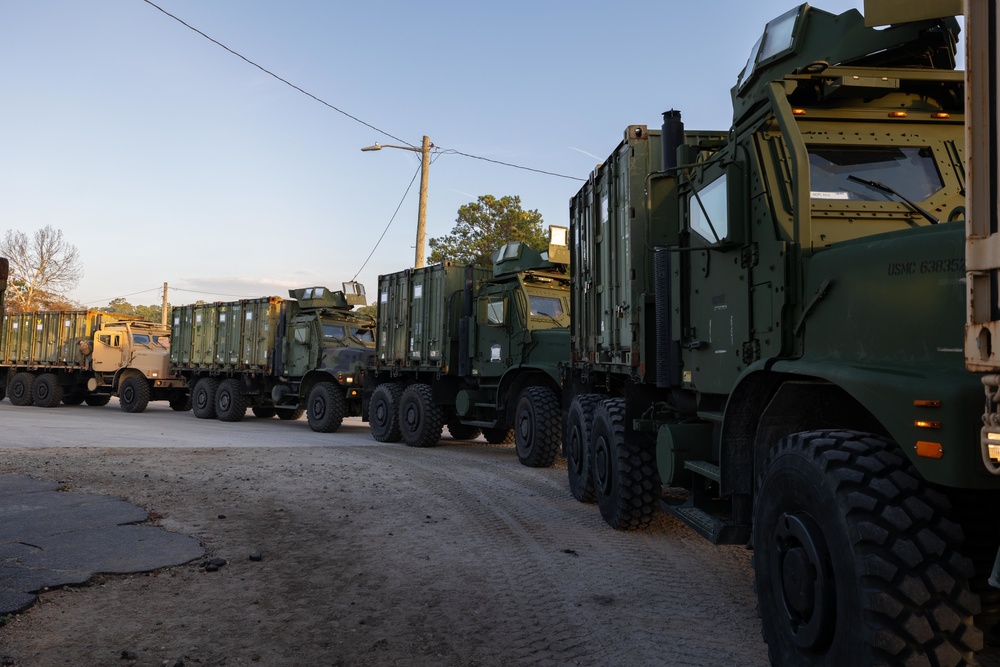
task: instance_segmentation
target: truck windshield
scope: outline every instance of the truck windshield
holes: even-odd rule
[[[557,319],[563,315],[563,309],[561,299],[554,297],[548,297],[537,295],[530,295],[530,314],[533,316],[546,316]]]
[[[342,325],[323,324],[323,334],[324,338],[343,339],[346,335],[346,328]]]
[[[881,191],[849,179],[851,175],[867,180],[883,183],[912,201],[924,201],[943,188],[943,183],[931,149],[926,147],[882,147],[860,146],[853,147],[809,145],[808,149],[810,165],[810,179],[811,199],[816,200],[882,201],[892,197]]]

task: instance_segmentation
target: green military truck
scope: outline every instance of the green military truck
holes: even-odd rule
[[[187,410],[187,391],[183,381],[169,376],[169,329],[161,324],[143,321],[139,318],[88,310],[75,311],[42,311],[4,314],[0,344],[0,388],[14,406],[56,407],[60,404],[102,406],[107,404],[113,396],[118,396],[120,406],[125,412],[136,413],[144,411],[151,400],[166,400],[176,410]]]
[[[373,438],[383,442],[404,441],[408,446],[425,447],[438,444],[445,424],[455,439],[472,439],[481,433],[491,443],[514,443],[520,462],[530,467],[549,467],[559,454],[561,438],[559,365],[568,358],[569,278],[566,269],[565,227],[551,227],[548,253],[540,253],[520,242],[509,243],[493,255],[493,269],[447,263],[380,276],[375,362],[366,370],[363,417],[369,421]]]
[[[242,421],[248,407],[256,417],[295,420],[306,414],[310,428],[318,432],[336,432],[345,417],[360,415],[359,371],[373,359],[373,322],[370,318],[353,311],[353,307],[366,304],[363,286],[352,282],[336,293],[322,286],[289,290],[290,299],[270,297],[174,307],[170,356],[172,377],[182,378],[190,388],[192,409],[197,418]]]
[[[685,132],[678,112],[667,112],[660,132],[637,124],[571,201],[572,356],[562,391],[568,410],[564,438],[570,490],[579,500],[596,500],[606,522],[620,530],[644,525],[658,505],[715,543],[752,545],[759,610],[771,658],[776,665],[974,664],[986,629],[997,622],[997,596],[985,585],[999,537],[990,516],[1000,481],[983,467],[978,447],[983,386],[964,367],[964,76],[954,69],[958,23],[952,18],[919,20],[874,30],[855,9],[837,16],[803,4],[768,23],[732,90],[733,124],[726,132]]]

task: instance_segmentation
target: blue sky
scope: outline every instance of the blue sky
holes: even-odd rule
[[[413,263],[418,181],[365,269],[361,267],[392,216],[419,164],[418,154],[402,151],[360,152],[362,146],[399,142],[310,99],[186,28],[142,0],[0,0],[0,231],[54,226],[79,249],[85,275],[70,297],[92,307],[122,295],[135,304],[158,303],[163,282],[169,283],[172,304],[287,293],[288,288],[318,284],[336,287],[358,274],[373,299],[378,275],[408,268]],[[678,2],[645,0],[508,0],[504,2],[369,0],[365,3],[312,0],[155,0],[158,5],[243,55],[351,115],[416,146],[426,133],[436,146],[583,179],[614,148],[627,124],[659,125],[662,111],[678,108],[690,129],[729,129],[729,91],[764,23],[795,5],[783,0]],[[485,194],[520,195],[524,208],[540,210],[546,224],[567,224],[568,201],[581,183],[445,153],[430,166],[427,238],[449,233],[459,207]],[[862,0],[827,0],[813,5],[834,13],[862,7]]]

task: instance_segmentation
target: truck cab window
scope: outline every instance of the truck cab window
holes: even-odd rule
[[[926,200],[943,188],[944,184],[938,171],[932,150],[926,147],[872,146],[839,146],[811,145],[806,147],[809,154],[811,199],[819,200],[882,201],[893,198],[881,191],[849,179],[849,176],[882,183],[895,190],[909,199],[918,202]]]
[[[505,321],[505,299],[501,296],[491,296],[486,298],[481,302],[480,323],[492,326],[502,326]]]
[[[323,332],[324,338],[343,339],[346,335],[346,328],[342,325],[337,325],[323,324]]]
[[[536,295],[530,295],[530,314],[533,316],[546,316],[557,319],[564,314],[561,299],[554,297],[547,297]]]
[[[690,228],[710,243],[714,244],[722,241],[728,234],[729,229],[728,220],[728,191],[726,174],[718,178],[691,195],[689,202],[690,220]]]
[[[149,335],[143,334],[132,334],[132,342],[136,344],[140,344],[147,345],[150,343],[150,339]]]

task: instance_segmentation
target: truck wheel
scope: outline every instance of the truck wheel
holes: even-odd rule
[[[347,413],[347,405],[344,395],[333,382],[318,382],[310,391],[307,406],[307,417],[310,427],[313,431],[326,433],[335,432],[341,425],[343,420]]]
[[[401,395],[399,403],[399,421],[402,438],[405,444],[412,447],[429,447],[437,444],[440,440],[443,428],[443,414],[441,408],[432,402],[432,392],[430,386],[426,384],[413,384],[406,388]]]
[[[652,451],[625,440],[625,399],[605,399],[597,406],[592,427],[591,458],[596,499],[602,516],[607,523],[616,529],[629,530],[641,527],[649,523],[661,494],[660,482]]]
[[[277,408],[277,415],[280,420],[299,420],[305,412],[305,408],[295,408],[287,409]]]
[[[202,419],[211,419],[216,417],[216,394],[218,387],[218,381],[213,378],[203,378],[197,381],[192,392],[192,409],[195,417]]]
[[[511,428],[482,428],[482,434],[488,443],[496,445],[509,445],[514,444],[515,440],[514,430]]]
[[[106,405],[110,402],[111,396],[108,394],[92,394],[85,397],[84,400],[88,406],[97,407],[101,407]]]
[[[395,383],[384,383],[377,386],[372,395],[369,407],[369,421],[372,437],[378,442],[399,442],[402,437],[399,424],[399,403],[404,387]]]
[[[590,446],[594,414],[597,406],[606,398],[599,394],[584,394],[574,397],[569,410],[564,438],[564,449],[567,465],[569,487],[572,495],[580,502],[592,503],[596,500],[591,469]]]
[[[9,384],[8,389],[8,394],[11,404],[17,406],[24,406],[31,405],[33,401],[33,385],[36,377],[33,374],[25,372],[19,372],[14,375]]]
[[[238,422],[244,418],[246,411],[246,397],[242,394],[240,381],[230,377],[219,384],[216,392],[215,411],[219,420],[227,422]]]
[[[763,632],[773,664],[859,665],[864,664],[915,664],[935,655],[935,664],[977,664],[973,655],[983,644],[982,633],[973,624],[973,615],[979,611],[979,600],[967,588],[973,565],[955,550],[963,537],[958,526],[946,518],[950,508],[944,496],[927,488],[897,445],[880,437],[854,432],[818,431],[791,435],[781,440],[767,457],[755,496],[753,536],[755,583]]]
[[[192,405],[191,394],[186,391],[181,395],[174,394],[169,400],[169,406],[172,410],[184,412],[192,409]]]
[[[119,388],[119,401],[121,409],[127,413],[140,413],[144,411],[148,405],[150,397],[150,390],[149,385],[145,378],[135,376],[131,376],[124,379]]]
[[[520,462],[529,467],[550,467],[558,455],[561,442],[561,425],[559,400],[553,391],[545,387],[527,387],[522,391],[516,406],[514,427],[516,451]]]
[[[58,406],[62,399],[64,394],[64,388],[59,384],[58,379],[54,373],[43,373],[36,378],[32,388],[32,395],[34,406],[49,408]]]
[[[478,427],[462,424],[457,418],[453,418],[447,425],[451,437],[457,440],[472,440],[478,437],[481,432]]]
[[[251,409],[252,414],[257,418],[262,419],[268,419],[272,418],[277,414],[277,410],[273,407],[257,406],[253,406]]]

